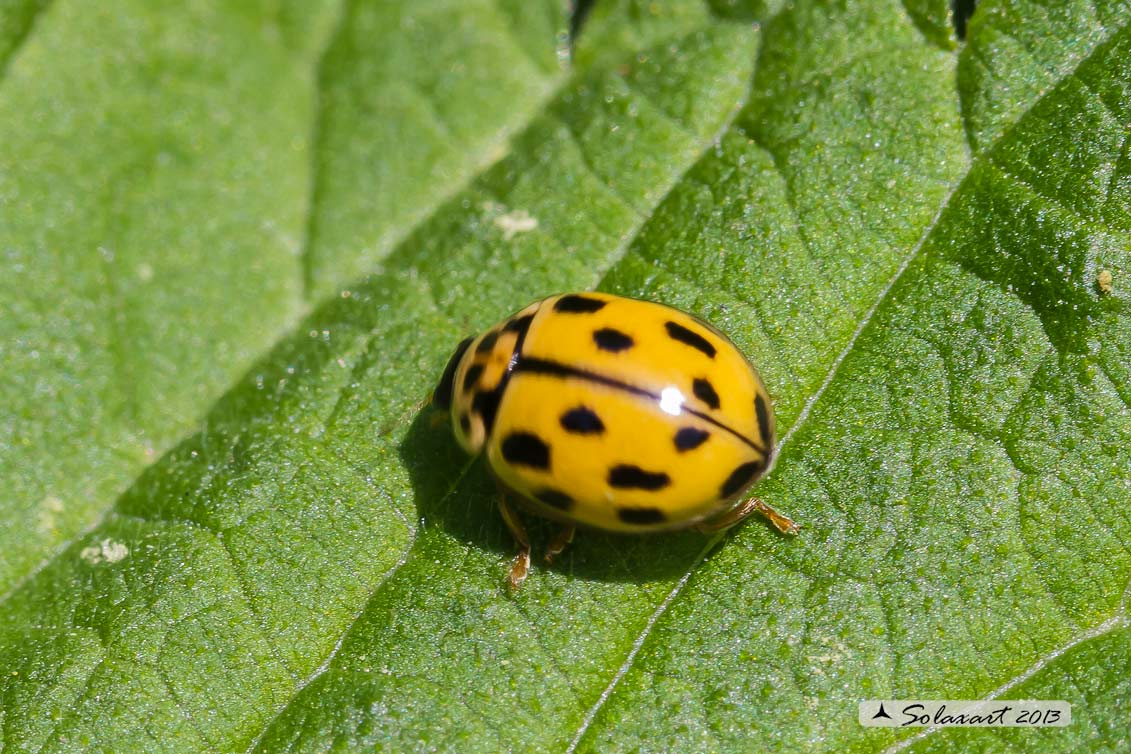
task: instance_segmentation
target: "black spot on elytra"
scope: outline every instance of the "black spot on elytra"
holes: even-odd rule
[[[630,348],[634,345],[634,341],[632,337],[618,330],[611,328],[603,328],[593,333],[593,338],[597,346],[602,350],[613,352],[619,352]]]
[[[605,426],[597,414],[587,407],[579,406],[568,411],[560,417],[560,423],[563,428],[570,432],[582,434],[598,434],[604,432]]]
[[[709,438],[710,433],[704,430],[693,427],[686,427],[678,430],[675,436],[674,441],[677,450],[681,452],[694,449],[698,447]]]
[[[670,485],[670,477],[665,472],[651,472],[634,465],[621,464],[610,468],[607,479],[608,484],[615,488],[631,488],[655,491]]]
[[[712,409],[718,409],[720,405],[719,397],[712,385],[706,378],[696,378],[693,382],[692,388],[694,395]]]
[[[623,522],[631,524],[643,525],[656,524],[664,522],[666,518],[663,512],[657,508],[651,507],[624,507],[617,510],[618,518]]]
[[[504,331],[517,333],[521,336],[527,332],[534,317],[534,314],[528,314],[521,317],[509,320],[504,326]]]
[[[714,358],[716,354],[716,348],[703,336],[677,323],[670,321],[666,321],[665,326],[669,336],[673,339],[698,350],[710,358]]]
[[[501,446],[502,454],[505,460],[512,464],[525,466],[537,469],[548,470],[550,466],[550,448],[536,434],[525,432],[513,432],[503,439]]]
[[[491,351],[496,345],[499,335],[495,330],[487,333],[477,345],[475,351],[479,354],[483,354]]]
[[[546,488],[535,493],[534,497],[541,502],[551,507],[561,510],[569,510],[573,504],[573,499],[565,493],[553,488]]]
[[[459,419],[459,423],[462,431],[465,436],[470,434],[471,424],[469,415],[466,413],[462,413]]]
[[[473,364],[467,369],[462,383],[462,387],[465,392],[471,392],[478,382],[484,370],[484,366],[480,364]]]
[[[766,448],[768,453],[773,443],[773,437],[771,427],[771,422],[768,408],[762,394],[757,394],[755,400],[755,405],[756,415],[759,425],[760,436],[763,444]]]
[[[500,392],[496,390],[477,392],[473,400],[472,405],[473,411],[481,416],[483,421],[486,434],[490,436],[495,420],[500,400]]]
[[[737,467],[722,485],[721,490],[721,497],[730,498],[748,485],[752,479],[760,473],[765,468],[765,459],[748,462]]]
[[[554,303],[554,310],[559,312],[568,313],[592,313],[600,310],[606,305],[605,301],[587,296],[577,295],[564,295]]]
[[[446,410],[450,408],[455,373],[463,356],[473,339],[469,337],[460,342],[450,358],[439,382],[433,393],[432,403],[439,409]]]

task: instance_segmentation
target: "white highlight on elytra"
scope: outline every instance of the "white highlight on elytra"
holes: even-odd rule
[[[675,387],[667,387],[662,390],[659,404],[662,411],[670,415],[675,416],[680,415],[685,398],[681,392]]]

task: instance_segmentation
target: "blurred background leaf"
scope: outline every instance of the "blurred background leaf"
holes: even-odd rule
[[[1127,621],[1131,342],[1125,293],[1131,228],[1131,10],[1125,2],[983,2],[969,19],[944,0],[597,2],[574,19],[555,1],[140,4],[112,10],[27,0],[0,7],[0,354],[0,451],[0,739],[5,749],[51,751],[655,750],[1118,750],[1126,745],[1131,651]],[[754,521],[720,540],[686,533],[643,539],[589,534],[512,598],[500,586],[513,546],[497,516],[487,469],[465,458],[422,405],[455,342],[539,296],[589,287],[660,300],[697,312],[724,328],[759,366],[775,398],[782,456],[758,492],[805,527],[791,540]],[[926,732],[862,729],[855,703],[864,698],[986,698],[1063,698],[1075,703],[1072,729]]]

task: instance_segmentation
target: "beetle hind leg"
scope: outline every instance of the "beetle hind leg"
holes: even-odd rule
[[[508,500],[508,490],[500,483],[498,505],[501,516],[519,547],[519,550],[512,562],[508,575],[507,581],[512,590],[519,589],[529,573],[531,562],[529,537],[517,511]]]
[[[576,532],[576,528],[571,525],[566,525],[558,531],[548,544],[544,557],[544,561],[548,564],[552,563],[557,556],[561,554],[572,541]]]
[[[735,525],[754,513],[758,513],[768,519],[773,526],[783,534],[795,535],[800,531],[800,526],[790,518],[778,512],[758,498],[752,497],[717,517],[700,523],[695,528],[701,532],[708,533],[727,529]]]

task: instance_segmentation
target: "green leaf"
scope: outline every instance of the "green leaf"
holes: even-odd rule
[[[24,40],[36,17],[47,4],[47,0],[13,0],[0,6],[0,72],[4,71],[12,54]]]
[[[477,0],[473,2],[373,2],[348,4],[337,34],[322,60],[319,72],[321,109],[314,156],[313,197],[306,238],[305,280],[310,297],[321,298],[369,272],[401,240],[480,171],[506,154],[512,131],[528,122],[537,107],[562,83],[564,73],[555,44],[565,23],[558,3],[547,0]]]
[[[69,2],[4,4],[0,19],[0,294],[2,304],[0,398],[5,416],[0,426],[0,508],[7,526],[0,530],[0,594],[6,593],[46,557],[108,511],[116,497],[180,438],[197,428],[202,415],[266,347],[294,325],[303,306],[298,261],[307,209],[309,126],[314,104],[313,69],[333,17],[327,3],[247,5],[242,12],[222,11],[203,3],[159,12],[140,2],[110,11]]]
[[[0,376],[0,400],[13,418],[0,425],[0,510],[12,525],[0,531],[0,595],[7,592],[55,550],[101,517],[143,469],[196,427],[221,394],[310,309],[308,295],[345,273],[311,279],[332,249],[348,275],[363,257],[359,246],[341,250],[317,233],[316,222],[332,213],[352,213],[374,195],[414,196],[411,186],[435,192],[437,178],[453,181],[477,168],[476,150],[491,151],[540,99],[557,72],[554,27],[547,26],[557,3],[500,5],[479,22],[467,3],[466,38],[452,38],[429,68],[407,58],[398,66],[384,59],[390,40],[403,40],[403,27],[446,28],[444,10],[353,6],[345,17],[330,1],[243,3],[238,10],[210,2],[164,11],[139,2],[134,8],[94,13],[81,5],[20,3],[0,7],[0,233],[3,355],[11,367]],[[468,151],[415,163],[399,143],[436,125],[434,112],[400,109],[401,100],[377,102],[387,110],[347,117],[350,90],[379,91],[406,86],[406,69],[427,85],[465,93],[445,100],[444,117],[456,122],[474,119],[474,133],[453,147]],[[347,226],[377,248],[388,247],[398,219],[382,215],[376,225],[356,222]],[[379,171],[352,152],[358,140],[406,158]],[[482,51],[489,41],[494,54],[463,73],[450,70],[462,51]],[[529,74],[530,52],[512,44],[516,36],[541,53],[542,78]],[[354,34],[366,34],[366,57],[340,58]],[[512,109],[482,110],[484,90],[502,92]],[[4,43],[15,49],[34,23],[34,32],[4,72]],[[525,76],[520,85],[500,88],[514,71]],[[383,118],[400,128],[383,133],[372,125]],[[373,14],[393,17],[373,30]],[[343,147],[320,147],[332,138]]]
[[[1081,750],[1125,747],[1131,474],[1131,343],[1126,290],[1131,241],[1131,7],[1122,2],[981,2],[962,48],[953,50],[945,2],[601,2],[573,43],[573,66],[558,68],[563,22],[552,2],[297,4],[240,10],[142,8],[119,19],[58,1],[18,31],[0,89],[0,244],[4,257],[4,405],[15,407],[0,462],[13,524],[0,534],[11,591],[0,598],[0,744],[39,751],[408,751]],[[494,510],[495,492],[484,463],[467,460],[423,405],[455,342],[542,294],[593,287],[680,305],[719,324],[759,366],[775,398],[781,455],[758,494],[804,526],[794,539],[753,520],[724,537],[619,538],[589,532],[512,597],[501,586],[513,545]],[[866,698],[983,698],[1065,698],[1074,704],[1071,729],[910,732],[860,728],[855,703]],[[45,511],[68,524],[44,535]]]

